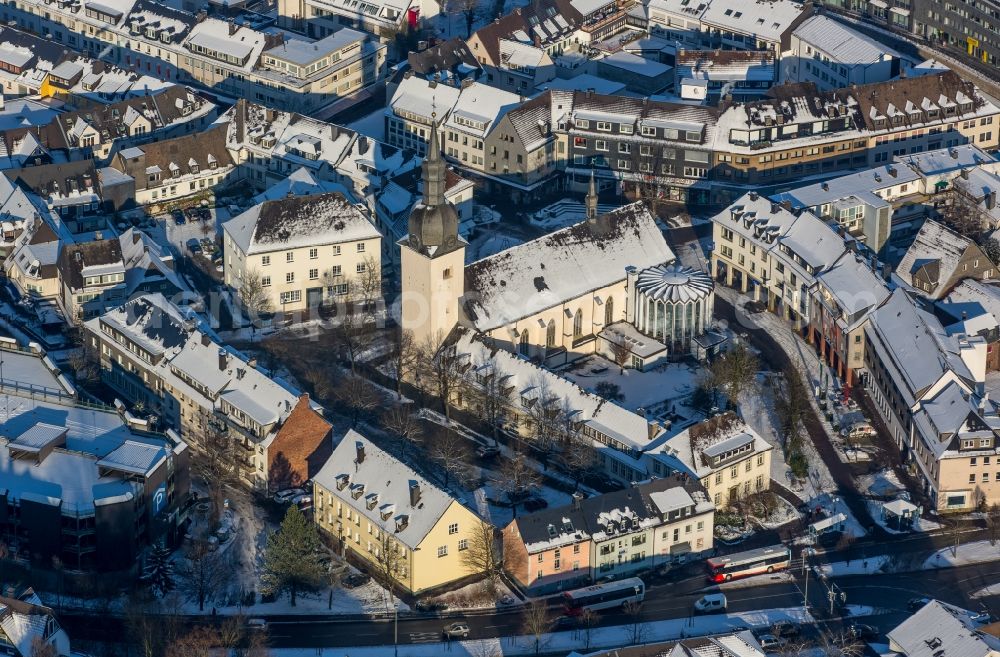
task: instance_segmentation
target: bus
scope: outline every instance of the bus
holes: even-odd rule
[[[618,581],[590,586],[563,593],[566,614],[572,616],[579,616],[586,610],[596,611],[609,608],[621,607],[629,603],[638,604],[643,601],[645,592],[644,582],[638,578],[627,578]]]
[[[724,556],[707,559],[708,577],[709,581],[716,583],[763,573],[769,573],[789,568],[791,557],[790,549],[783,546],[772,546]]]

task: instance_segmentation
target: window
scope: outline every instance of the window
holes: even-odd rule
[[[551,348],[555,347],[556,339],[556,328],[554,320],[550,320],[547,325],[546,330],[546,348]]]
[[[264,287],[269,287],[271,284],[271,277],[269,276],[263,276],[261,279],[261,285]]]
[[[310,248],[309,251],[309,257],[310,259],[314,259],[318,258],[318,249],[316,248]]]
[[[367,268],[367,267],[366,263],[361,262],[363,263],[358,263],[356,267],[356,272],[360,274],[365,272]]]
[[[447,545],[438,547],[437,552],[437,556],[440,557],[438,558],[447,556],[448,552]]]
[[[339,245],[335,245],[332,247],[333,251],[333,255],[338,257],[341,253],[341,246]]]
[[[468,549],[468,539],[460,539],[458,543],[458,550],[460,551],[464,551]]]
[[[365,243],[358,243],[356,246],[356,252],[360,253],[364,253],[365,251]]]
[[[458,533],[458,525],[457,523],[453,523],[449,525],[448,530],[449,535],[452,535]]]
[[[614,323],[614,302],[612,297],[608,297],[605,304],[605,325],[609,325]]]
[[[574,316],[573,331],[574,340],[582,336],[583,327],[583,323],[582,310],[578,308]]]
[[[284,292],[280,294],[280,303],[284,304],[289,303],[295,303],[301,300],[301,290],[295,290],[288,292]]]
[[[309,280],[317,280],[318,278],[318,269],[309,269]]]
[[[262,266],[269,266],[270,264],[270,257],[269,255],[265,255],[263,256],[262,257]]]
[[[294,272],[289,272],[287,273],[286,274],[286,283],[294,283],[295,279],[295,276]]]
[[[286,253],[286,262],[290,263],[294,262],[294,252],[290,251],[289,251],[287,252]]]
[[[976,478],[975,473],[970,473],[969,478],[969,483],[972,484],[976,483]]]

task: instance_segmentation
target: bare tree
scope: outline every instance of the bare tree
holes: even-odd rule
[[[82,383],[91,383],[97,381],[100,375],[100,366],[99,355],[96,349],[90,345],[88,340],[84,338],[82,347],[71,352],[69,357],[68,362],[76,380]]]
[[[469,456],[469,446],[466,440],[458,436],[448,428],[443,428],[430,442],[428,455],[441,469],[444,475],[444,486],[448,488],[452,476],[460,480],[465,478],[469,472],[468,460]]]
[[[600,456],[593,444],[593,440],[578,431],[574,431],[568,434],[568,439],[564,445],[562,459],[567,470],[574,483],[574,493],[578,490],[581,483],[588,477],[601,469]]]
[[[238,294],[241,305],[248,314],[251,322],[259,326],[260,316],[273,312],[273,306],[270,295],[258,270],[254,269],[248,269],[244,273],[239,282]]]
[[[420,361],[419,383],[426,392],[440,400],[446,418],[450,424],[452,403],[463,382],[469,366],[467,356],[458,352],[454,345],[444,344],[444,338],[440,336],[436,339],[430,339],[420,346]]]
[[[945,205],[939,209],[940,217],[943,222],[961,235],[976,239],[985,231],[990,228],[991,219],[984,207],[980,207],[981,194],[977,196],[973,191],[968,182],[959,177],[953,182],[951,191],[947,195],[947,200]]]
[[[357,427],[362,415],[371,413],[382,405],[382,397],[372,383],[355,373],[351,373],[341,379],[333,390],[334,397],[352,411],[352,417],[353,427]]]
[[[401,547],[388,531],[380,530],[377,538],[374,559],[379,577],[389,593],[389,604],[394,604],[393,587],[400,577],[402,572],[406,565],[404,554]]]
[[[220,645],[220,638],[214,627],[202,625],[194,628],[186,634],[174,641],[167,649],[166,657],[213,657],[213,653]]]
[[[526,410],[531,433],[531,445],[538,453],[543,466],[547,468],[549,458],[557,445],[559,440],[562,435],[566,419],[563,414],[565,404],[563,400],[553,394],[544,380],[537,380],[531,392],[535,396]]]
[[[814,650],[814,654],[818,654],[821,657],[861,657],[865,652],[865,644],[846,631],[843,631],[832,635],[821,634],[818,644]]]
[[[513,388],[509,383],[510,378],[494,363],[487,371],[478,372],[471,388],[472,407],[475,411],[477,417],[491,428],[494,444],[497,443],[499,432],[507,421]]]
[[[207,540],[193,537],[184,550],[184,558],[178,565],[180,590],[184,593],[188,600],[197,602],[200,610],[204,610],[205,604],[209,601],[228,584],[233,572],[232,566],[225,554],[217,551]]]
[[[211,505],[211,518],[213,526],[220,520],[225,500],[229,499],[232,503],[244,503],[249,501],[244,475],[251,471],[252,466],[247,459],[247,452],[241,444],[243,439],[223,426],[219,420],[206,416],[203,423],[204,430],[195,440],[190,465],[192,475],[201,480],[207,488]]]
[[[644,643],[648,634],[648,626],[642,621],[641,614],[641,603],[629,600],[623,606],[623,611],[629,620],[628,628],[629,640],[631,645],[638,645]]]
[[[592,635],[594,628],[598,626],[600,622],[600,616],[588,607],[585,607],[580,617],[580,626],[582,630],[585,646],[585,650],[589,652],[592,642]]]
[[[549,632],[553,625],[553,621],[549,614],[547,606],[545,602],[541,600],[532,600],[529,604],[525,606],[522,617],[524,630],[528,634],[534,637],[534,649],[535,655],[539,654],[541,647],[541,640],[544,635]]]
[[[725,390],[730,403],[736,407],[743,392],[752,388],[756,374],[760,367],[759,360],[750,350],[744,342],[740,342],[713,363],[712,368],[713,379],[716,386]]]
[[[343,308],[331,323],[331,334],[340,357],[348,363],[352,374],[356,374],[358,360],[372,344],[375,338],[374,325],[366,321],[365,315]]]
[[[490,591],[495,596],[497,592],[499,581],[507,561],[501,537],[497,529],[484,520],[480,520],[473,527],[469,535],[467,548],[460,553],[462,563],[470,574],[480,575],[485,578]]]
[[[424,427],[411,404],[396,404],[380,415],[380,422],[383,428],[400,439],[401,452],[406,453],[406,445],[417,445],[421,443],[424,435]]]
[[[418,351],[414,341],[413,333],[409,329],[397,328],[389,333],[389,352],[384,365],[388,375],[396,381],[396,391],[398,397],[402,398],[401,387],[403,380],[411,379],[418,360]]]
[[[349,295],[355,312],[359,312],[362,322],[366,325],[375,321],[379,309],[383,304],[381,270],[379,265],[373,257],[369,255],[364,258],[358,266],[358,270],[351,279],[349,285]]]
[[[521,452],[517,451],[508,459],[504,460],[493,478],[493,483],[504,495],[512,507],[513,516],[517,516],[517,502],[528,494],[531,488],[539,483],[541,478],[538,472],[529,465]]]
[[[56,647],[51,642],[47,641],[40,636],[36,636],[31,640],[30,657],[59,657],[59,653]]]
[[[609,341],[609,349],[614,363],[620,367],[620,374],[624,374],[624,370],[629,361],[632,352],[630,348],[623,337],[619,340]]]

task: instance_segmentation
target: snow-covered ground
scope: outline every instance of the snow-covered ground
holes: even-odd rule
[[[620,404],[630,410],[642,409],[655,413],[674,411],[680,415],[692,418],[696,413],[684,405],[697,385],[697,380],[703,369],[687,363],[670,363],[652,370],[643,372],[628,368],[622,372],[620,367],[602,356],[597,355],[575,362],[572,367],[558,372],[563,376],[592,393],[599,383],[610,383],[618,386],[625,399]]]
[[[434,601],[447,604],[449,610],[464,609],[482,609],[505,608],[522,605],[524,601],[514,595],[504,582],[498,582],[498,587],[495,593],[489,592],[484,582],[474,582],[455,590],[440,595],[433,598]]]
[[[925,561],[923,569],[933,569],[988,562],[1000,560],[1000,544],[992,545],[986,540],[960,544],[955,551],[950,547],[939,550]]]
[[[977,599],[987,597],[1000,596],[1000,583],[995,583],[978,590],[970,594],[970,598]]]
[[[880,497],[891,497],[905,490],[899,479],[897,474],[890,467],[873,473],[859,476],[856,480],[859,490],[864,494]]]
[[[889,557],[884,554],[864,559],[856,559],[849,562],[843,561],[819,565],[815,567],[815,571],[819,574],[829,577],[838,577],[850,575],[869,575],[882,572],[882,570],[889,562]]]
[[[446,654],[458,657],[479,657],[483,655],[510,657],[537,654],[562,654],[581,649],[586,645],[586,630],[578,630],[545,634],[541,638],[536,652],[535,636],[516,636],[481,640],[455,641],[447,644],[438,642],[400,645],[397,649],[392,646],[373,646],[330,649],[329,653],[322,649],[271,649],[272,657],[339,657],[343,655],[353,657],[439,657]],[[595,629],[590,631],[589,644],[591,650],[635,644],[674,640],[689,637],[729,633],[741,628],[767,627],[778,621],[787,620],[796,623],[811,623],[815,621],[804,609],[796,607],[764,610],[717,616],[701,616]],[[279,625],[272,630],[280,634]]]

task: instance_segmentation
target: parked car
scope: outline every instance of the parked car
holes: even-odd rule
[[[273,497],[274,501],[280,504],[288,503],[298,496],[301,496],[305,494],[304,490],[300,488],[290,488],[292,489],[287,489],[276,492]]]
[[[524,501],[523,505],[526,511],[532,512],[544,509],[548,507],[548,503],[545,499],[538,497],[533,497]]]
[[[578,617],[563,615],[557,618],[554,623],[553,629],[558,630],[565,630],[576,629],[579,623],[578,621]]]
[[[199,241],[195,238],[191,238],[185,243],[190,252],[195,255],[201,253],[202,249]]]
[[[176,211],[172,214],[174,221],[175,225],[183,225],[187,222],[183,212]]]
[[[782,647],[786,643],[785,639],[776,636],[772,634],[763,634],[758,637],[758,641],[762,649],[767,652],[776,650]]]
[[[931,602],[931,599],[926,597],[916,597],[918,598],[913,598],[908,601],[907,606],[908,609],[911,613],[917,611]]]
[[[366,584],[371,581],[371,577],[369,575],[362,573],[351,573],[342,578],[342,584],[347,588],[357,588]]]
[[[312,506],[313,500],[310,494],[303,493],[292,498],[291,502],[297,506],[301,509],[311,508]]]
[[[446,639],[463,638],[463,639],[468,637],[470,629],[466,623],[462,622],[456,622],[448,625],[443,628],[443,634]]]
[[[255,631],[265,631],[267,628],[267,623],[265,619],[259,618],[249,618],[246,624],[248,629]]]
[[[854,623],[849,626],[847,630],[848,635],[855,639],[865,641],[873,641],[877,639],[880,633],[879,633],[878,629],[870,625],[858,623]]]
[[[497,457],[500,453],[499,447],[493,446],[483,446],[478,448],[476,452],[477,456],[481,459],[492,459]]]
[[[727,599],[725,595],[720,593],[710,594],[704,596],[695,602],[694,611],[697,614],[705,614],[724,613],[727,609]]]

